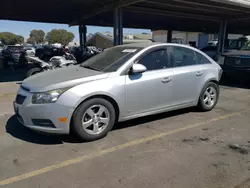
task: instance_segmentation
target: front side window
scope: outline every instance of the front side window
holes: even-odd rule
[[[185,66],[196,65],[196,63],[195,52],[192,50],[187,48],[181,47],[172,47],[173,50],[172,51],[171,59],[173,64],[173,67],[181,67]]]
[[[142,58],[140,59],[138,63],[144,65],[147,69],[147,71],[155,70],[164,69],[169,67],[167,51],[166,49],[161,49],[152,52],[148,54]]]

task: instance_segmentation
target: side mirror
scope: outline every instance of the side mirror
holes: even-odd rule
[[[146,71],[147,69],[144,65],[135,63],[135,65],[134,63],[131,69],[131,73],[142,73]]]

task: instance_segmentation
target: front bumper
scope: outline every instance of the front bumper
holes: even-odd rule
[[[72,114],[74,109],[71,107],[62,105],[58,103],[46,104],[32,104],[31,102],[32,94],[28,92],[23,90],[20,88],[18,92],[18,94],[26,97],[26,98],[23,103],[24,104],[17,104],[17,102],[14,102],[14,109],[18,120],[25,126],[36,131],[47,133],[56,134],[69,134],[70,132],[70,122]],[[40,121],[49,120],[52,124],[54,126],[46,126],[39,124],[34,124],[34,122],[38,122],[38,120]],[[64,118],[64,121],[60,121],[59,118]]]

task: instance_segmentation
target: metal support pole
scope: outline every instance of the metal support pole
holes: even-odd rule
[[[118,25],[119,23],[118,32],[119,40],[118,41],[118,45],[122,45],[123,43],[123,22],[122,24],[123,18],[123,13],[121,8],[119,8],[118,11],[118,18],[119,16],[118,21],[119,22]]]
[[[223,29],[222,42],[222,46],[221,51],[223,54],[225,46],[225,41],[226,41],[228,36],[227,35],[227,21],[223,21]]]
[[[87,27],[85,26],[86,25],[82,26],[83,33],[82,31],[83,39],[83,45],[86,45],[87,41]]]
[[[119,30],[118,32],[119,24],[119,10],[120,9],[116,8],[114,10],[114,19],[113,34],[113,44],[114,46],[118,45],[119,35]]]
[[[217,55],[219,55],[223,52],[224,52],[225,39],[227,28],[227,21],[223,20],[222,22],[221,20],[220,27],[218,38],[218,44]]]
[[[167,42],[170,43],[172,42],[172,30],[168,30],[167,37]]]
[[[83,30],[82,25],[79,25],[79,41],[80,49],[82,49],[83,45],[83,35],[82,34]]]

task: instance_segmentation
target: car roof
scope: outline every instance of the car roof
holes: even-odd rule
[[[143,43],[134,43],[130,44],[120,45],[120,47],[135,48],[145,48],[157,46],[172,46],[183,47],[195,50],[197,50],[197,49],[191,46],[185,44],[171,43],[155,42],[149,42],[151,43],[145,42],[141,42]],[[118,45],[117,47],[119,47]]]
[[[130,47],[139,48],[144,48],[152,46],[159,44],[163,44],[165,43],[155,42],[140,42],[139,43],[135,43],[120,45],[122,47],[127,47],[132,48]]]

